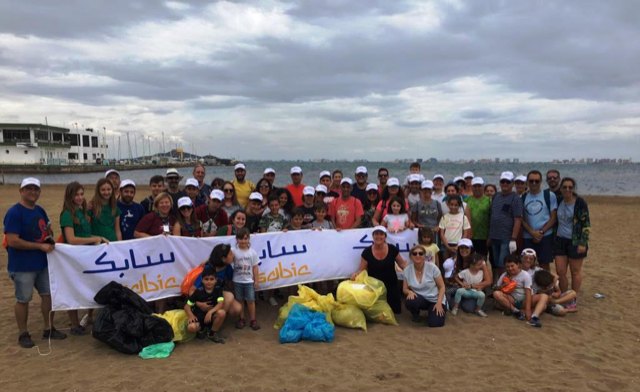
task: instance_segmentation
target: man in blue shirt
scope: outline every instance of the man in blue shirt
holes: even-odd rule
[[[32,297],[33,287],[37,289],[41,299],[41,310],[43,315],[45,328],[43,334],[43,339],[63,339],[67,336],[53,327],[53,315],[51,301],[47,259],[46,254],[54,250],[55,242],[52,237],[50,222],[46,213],[41,207],[36,204],[41,192],[39,179],[29,177],[22,180],[20,187],[21,200],[7,211],[4,220],[5,235],[7,240],[8,266],[9,276],[14,283],[16,302],[14,309],[19,332],[19,345],[27,349],[35,346],[27,329],[29,303]]]
[[[491,261],[494,268],[494,275],[498,276],[504,272],[504,260],[507,255],[515,252],[517,248],[516,241],[521,226],[523,211],[522,202],[520,198],[513,190],[513,184],[514,176],[512,172],[506,171],[501,173],[500,180],[500,192],[495,195],[492,202],[491,209],[489,233],[489,237],[493,253],[493,257]]]
[[[549,189],[542,191],[541,187],[542,173],[536,170],[531,170],[527,176],[527,180],[529,191],[522,196],[524,208],[523,226],[524,230],[523,235],[525,248],[531,248],[535,250],[537,255],[538,261],[541,267],[547,270],[549,269],[549,265],[553,260],[552,248],[553,242],[553,228],[556,222],[556,217],[558,205],[556,195]]]
[[[134,239],[134,231],[138,223],[145,214],[144,207],[140,204],[133,201],[136,193],[136,185],[131,179],[125,179],[120,184],[120,198],[118,199],[117,206],[121,213],[120,218],[120,227],[122,235],[122,240]]]

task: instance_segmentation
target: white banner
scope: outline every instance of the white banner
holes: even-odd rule
[[[93,301],[94,295],[106,284],[113,280],[127,286],[149,301],[179,295],[181,282],[188,271],[208,259],[210,252],[216,244],[223,243],[235,244],[235,237],[192,238],[171,236],[158,236],[94,246],[79,246],[56,244],[55,250],[48,254],[51,293],[54,310],[94,308],[99,306]],[[348,278],[358,268],[362,250],[372,244],[371,229],[336,231],[331,230],[315,231],[308,230],[258,234],[251,235],[251,246],[259,255],[259,290],[264,290],[319,281]],[[389,234],[388,242],[398,247],[407,260],[409,249],[417,242],[417,230],[407,230],[398,234]]]

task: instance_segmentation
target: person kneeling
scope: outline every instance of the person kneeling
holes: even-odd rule
[[[210,340],[216,343],[225,343],[224,338],[218,333],[225,319],[226,315],[224,308],[224,299],[221,287],[216,287],[216,277],[214,268],[206,267],[201,274],[203,287],[196,289],[189,298],[184,308],[189,320],[187,330],[191,333],[196,333],[198,338],[202,339],[207,335]]]

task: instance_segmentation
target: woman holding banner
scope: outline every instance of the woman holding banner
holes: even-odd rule
[[[397,247],[387,243],[387,229],[382,226],[377,226],[372,229],[373,245],[363,250],[359,268],[351,277],[352,281],[362,271],[366,269],[370,276],[380,280],[384,283],[387,290],[387,301],[394,313],[399,314],[401,311],[401,302],[400,289],[396,272],[396,264],[403,270],[408,264],[401,256]]]

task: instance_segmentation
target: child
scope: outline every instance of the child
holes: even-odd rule
[[[283,231],[285,232],[289,230],[302,230],[303,228],[304,212],[300,207],[297,207],[292,210],[291,215],[291,221],[286,227]]]
[[[106,178],[102,178],[97,182],[94,196],[91,202],[92,208],[90,211],[92,235],[103,237],[111,241],[117,241],[122,240],[122,236],[120,226],[120,212],[117,206],[113,183]]]
[[[155,175],[150,178],[149,186],[151,191],[151,195],[146,198],[140,203],[144,209],[145,212],[148,213],[153,211],[154,200],[157,195],[164,191],[165,186],[164,185],[164,177],[160,175]]]
[[[264,209],[262,208],[263,196],[258,192],[252,192],[249,196],[249,200],[246,209],[246,222],[245,226],[249,229],[250,233],[254,233],[258,232],[259,228],[259,224],[261,220]]]
[[[481,317],[487,317],[487,315],[482,309],[485,299],[485,293],[477,287],[484,280],[483,267],[483,262],[485,261],[485,257],[481,254],[476,253],[471,264],[470,264],[468,268],[461,271],[455,275],[455,281],[461,287],[456,290],[453,308],[451,312],[453,316],[457,315],[460,303],[463,298],[472,298],[476,299],[476,304],[475,313]]]
[[[526,272],[521,269],[521,258],[517,255],[510,254],[505,257],[505,271],[499,278],[493,296],[499,306],[506,310],[511,312],[517,319],[521,320],[530,319],[531,311],[531,289],[532,283],[531,276]]]
[[[534,249],[528,248],[522,251],[521,256],[523,270],[528,272],[532,278],[532,290],[534,306],[535,306],[535,296],[539,293],[546,293],[549,297],[548,304],[545,311],[557,316],[564,316],[573,309],[563,307],[562,305],[571,303],[576,297],[576,293],[572,290],[562,293],[559,287],[559,281],[556,275],[551,273],[552,279],[552,284],[541,286],[535,283],[535,275],[543,269],[537,265],[537,255]]]
[[[207,200],[200,195],[199,183],[197,179],[193,178],[188,178],[185,183],[185,186],[183,190],[184,194],[189,197],[192,201],[194,208],[196,208],[202,205],[206,204]]]
[[[125,179],[120,184],[120,197],[117,202],[118,209],[120,210],[120,227],[123,240],[133,239],[135,229],[138,223],[146,213],[143,206],[141,204],[134,202],[136,191],[136,185],[131,179]]]
[[[336,229],[331,221],[326,219],[327,207],[323,202],[319,202],[314,206],[315,220],[311,224],[311,229],[316,230],[321,230],[325,229],[329,230],[332,229]]]
[[[173,227],[173,235],[177,236],[196,237],[202,237],[202,224],[194,212],[193,200],[187,196],[183,196],[178,201],[178,214],[176,214],[176,222]]]
[[[259,225],[259,229],[260,233],[269,232],[276,232],[281,231],[287,226],[287,221],[284,215],[280,213],[280,204],[278,196],[274,195],[270,195],[268,204],[269,206],[267,210],[265,210],[266,214],[262,216]]]
[[[441,219],[439,225],[441,239],[447,250],[450,256],[455,255],[457,244],[462,238],[470,238],[470,231],[471,227],[467,217],[465,215],[461,210],[462,200],[459,195],[452,195],[454,196],[448,197],[447,204],[449,210]]]
[[[188,317],[188,325],[187,330],[192,333],[197,333],[198,338],[202,339],[208,332],[208,338],[215,343],[225,344],[224,338],[220,336],[219,331],[225,319],[226,315],[224,308],[224,299],[222,289],[217,286],[216,271],[209,266],[206,266],[201,274],[202,282],[202,287],[197,289],[190,295],[188,300],[184,307]]]
[[[424,227],[419,229],[418,236],[419,240],[419,244],[424,248],[425,252],[425,261],[433,263],[439,267],[440,265],[439,253],[439,249],[435,241],[435,232],[429,228]]]
[[[303,212],[303,228],[311,228],[311,224],[315,219],[315,189],[310,186],[306,186],[303,190],[303,203],[300,207]]]
[[[260,329],[256,319],[255,291],[258,287],[258,276],[259,272],[258,263],[259,262],[257,253],[250,246],[249,238],[250,234],[248,228],[242,228],[237,231],[236,236],[237,246],[233,249],[234,257],[233,267],[234,269],[233,277],[235,297],[241,304],[240,317],[236,324],[236,328],[241,329],[245,327],[244,310],[244,303],[246,300],[250,322],[250,326],[254,331]]]
[[[412,228],[412,224],[406,211],[405,204],[401,198],[394,196],[390,201],[389,208],[389,212],[382,220],[382,225],[387,228],[393,233],[397,233],[404,230],[408,228]]]

